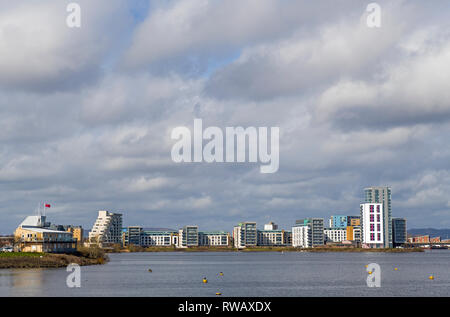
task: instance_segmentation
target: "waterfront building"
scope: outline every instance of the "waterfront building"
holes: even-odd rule
[[[358,226],[347,226],[346,231],[347,231],[346,236],[347,234],[347,240],[350,241],[360,242],[361,234],[361,228],[358,224]]]
[[[413,237],[413,242],[416,243],[430,243],[430,236],[428,235],[424,235],[420,236],[417,236]]]
[[[122,214],[116,213],[111,213],[108,211],[99,211],[98,216],[94,224],[92,229],[89,234],[89,241],[92,243],[97,243],[101,245],[110,244],[122,244]]]
[[[392,225],[393,245],[394,247],[402,245],[406,243],[407,241],[407,234],[406,219],[404,218],[392,218]]]
[[[210,231],[206,232],[199,232],[199,245],[202,246],[220,246],[224,247],[230,245],[230,235],[228,232],[220,231]]]
[[[182,248],[193,247],[199,246],[199,237],[198,226],[190,225],[188,225],[179,230],[179,235],[178,246]]]
[[[430,238],[430,243],[440,243],[441,241],[441,237],[432,237],[434,238]]]
[[[360,216],[347,216],[347,226],[360,226]]]
[[[257,245],[257,233],[256,222],[243,222],[235,226],[233,230],[233,235],[234,247],[238,248],[253,247]]]
[[[49,229],[49,223],[46,223],[46,217],[41,215],[36,216],[28,216],[17,228],[14,233],[15,239],[18,243],[17,249],[22,252],[35,252],[58,253],[72,253],[76,251],[77,241],[70,232],[54,230]]]
[[[379,203],[364,203],[360,205],[361,219],[361,232],[362,246],[368,248],[381,248],[385,247],[384,238],[384,232],[383,204]]]
[[[147,229],[143,229],[141,236],[141,246],[146,247],[150,247],[154,246],[161,247],[167,247],[175,245],[176,246],[178,242],[178,233],[174,230],[163,230]]]
[[[292,246],[292,232],[290,231],[285,231],[284,234],[284,245],[288,246]]]
[[[264,230],[278,230],[278,225],[277,225],[273,222],[269,222],[269,223],[264,225]]]
[[[346,228],[347,226],[348,217],[343,215],[334,215],[330,217],[329,227],[336,228]]]
[[[72,233],[74,239],[76,239],[78,243],[82,243],[83,241],[84,230],[83,229],[81,226],[70,226],[72,225],[68,226],[67,227],[65,231]]]
[[[381,203],[383,206],[383,242],[385,248],[393,248],[392,226],[392,222],[391,197],[391,191],[390,187],[379,187],[373,186],[364,189],[364,203]]]
[[[309,227],[309,240],[312,247],[321,246],[325,245],[324,244],[324,219],[322,218],[308,218],[304,219],[301,219],[296,221],[296,225],[305,225]]]
[[[308,248],[312,246],[311,244],[310,237],[310,227],[306,225],[302,224],[299,224],[292,227],[292,246],[295,247]]]
[[[342,242],[347,240],[347,228],[336,227],[333,227],[329,228],[324,228],[324,233],[325,241],[326,243],[333,242]]]
[[[281,246],[285,245],[285,231],[283,230],[257,230],[257,245],[260,246]]]

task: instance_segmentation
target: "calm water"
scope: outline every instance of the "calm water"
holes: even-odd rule
[[[65,282],[69,273],[64,269],[0,270],[0,296],[215,296],[215,292],[221,292],[223,296],[450,296],[450,250],[434,250],[423,253],[384,254],[380,253],[197,253],[152,253],[110,254],[110,263],[100,266],[81,267],[81,288],[68,288]],[[366,282],[367,274],[365,265],[374,262],[381,266],[381,288],[368,288]],[[201,283],[203,276],[208,278],[208,284]],[[432,281],[427,278],[431,273],[436,278]],[[224,276],[219,276],[218,272],[223,272]]]

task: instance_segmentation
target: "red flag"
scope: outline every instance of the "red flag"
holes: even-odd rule
[[[50,208],[52,206],[49,204],[45,204],[45,208]]]

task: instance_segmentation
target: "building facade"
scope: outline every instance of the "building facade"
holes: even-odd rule
[[[257,246],[257,231],[256,222],[242,222],[233,228],[233,235],[234,247],[238,248],[242,248],[251,247]]]
[[[312,247],[323,246],[325,241],[324,236],[324,219],[322,218],[307,218],[305,219],[297,220],[295,225],[304,225],[309,227],[309,240]]]
[[[333,227],[329,228],[324,228],[324,231],[325,243],[334,242],[342,242],[347,240],[347,227],[343,228],[339,227]]]
[[[285,245],[286,238],[285,237],[285,231],[283,230],[257,230],[257,245],[260,246],[281,246]]]
[[[379,203],[365,203],[360,205],[361,217],[361,232],[362,246],[368,248],[382,248],[386,245],[384,242],[385,235],[383,234],[385,231],[384,229],[383,204]]]
[[[72,233],[74,239],[76,239],[78,243],[82,243],[84,239],[83,240],[84,235],[84,231],[82,227],[80,226],[68,226],[66,230],[68,232]]]
[[[406,219],[402,218],[393,218],[392,221],[392,225],[393,245],[395,247],[400,246],[406,243],[407,241],[407,232]]]
[[[72,253],[76,251],[77,245],[77,240],[73,238],[72,232],[54,230],[48,229],[49,225],[50,224],[45,222],[46,217],[40,215],[38,216],[29,216],[21,223],[15,231],[14,235],[18,245],[17,246],[19,252],[34,252],[57,253]]]
[[[194,247],[199,246],[199,237],[198,226],[190,225],[188,225],[179,230],[179,244],[178,246],[183,248],[190,247]]]
[[[122,214],[116,213],[111,213],[108,211],[99,211],[98,216],[94,224],[92,229],[89,234],[89,241],[92,243],[97,243],[101,245],[110,244],[122,244]]]
[[[310,235],[309,230],[310,230],[309,226],[303,224],[299,224],[292,227],[292,246],[294,247],[307,248],[312,247],[312,245],[310,239]]]
[[[329,227],[336,228],[346,228],[347,226],[347,216],[341,215],[332,215],[330,219]]]
[[[199,245],[202,246],[218,246],[225,247],[230,245],[230,235],[228,232],[220,231],[211,231],[207,232],[199,232]]]
[[[385,248],[393,248],[392,224],[391,195],[391,191],[390,187],[377,187],[373,186],[364,189],[364,199],[365,203],[381,203],[383,206],[383,243]]]

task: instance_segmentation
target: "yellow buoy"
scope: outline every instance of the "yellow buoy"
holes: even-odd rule
[[[372,274],[372,271],[368,271],[368,274]]]
[[[222,276],[223,276],[223,272],[220,272],[219,275]]]
[[[221,293],[219,292],[217,292],[216,295],[221,295]]]
[[[434,276],[432,275],[430,275],[429,278],[430,280],[434,280]]]
[[[208,282],[206,278],[203,278],[203,283],[207,283]]]
[[[399,268],[394,268],[395,271],[399,270],[397,269]]]

